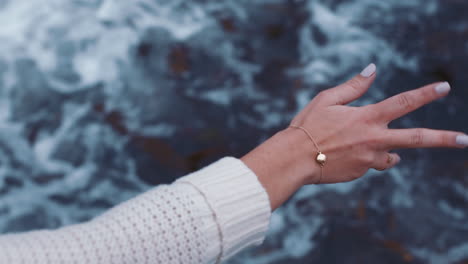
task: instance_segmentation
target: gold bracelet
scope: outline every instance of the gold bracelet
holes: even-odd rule
[[[317,155],[315,159],[315,161],[319,164],[320,168],[320,177],[317,183],[314,184],[318,184],[321,182],[322,178],[323,170],[323,166],[325,165],[326,161],[326,155],[321,152],[319,147],[311,135],[304,127],[300,126],[290,125],[290,127],[300,129],[306,133],[306,134],[311,140],[314,144],[317,149]]]

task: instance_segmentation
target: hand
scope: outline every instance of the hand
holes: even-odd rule
[[[368,90],[375,78],[375,65],[371,64],[360,74],[343,84],[321,92],[291,121],[291,125],[302,126],[310,133],[322,151],[327,157],[327,162],[323,167],[320,183],[334,183],[351,181],[360,177],[370,168],[382,170],[395,166],[400,160],[399,154],[388,152],[399,148],[415,148],[442,147],[463,148],[468,146],[468,138],[464,133],[451,131],[432,130],[420,128],[404,129],[388,129],[388,123],[430,102],[447,95],[451,89],[448,83],[435,83],[394,96],[378,103],[359,107],[345,106],[349,103],[359,98]],[[314,161],[318,151],[313,143],[304,132],[296,128],[289,127],[278,133],[241,159],[255,172],[269,194],[273,210],[304,184],[314,184],[320,180],[320,166]]]
[[[376,77],[375,67],[372,63],[360,74],[343,84],[320,93],[292,120],[291,125],[304,126],[311,134],[323,153],[327,154],[327,162],[323,168],[323,177],[320,183],[329,183],[346,182],[359,178],[370,168],[384,170],[395,166],[400,160],[399,154],[388,152],[393,149],[408,148],[447,147],[464,148],[467,144],[461,144],[464,134],[459,132],[434,130],[420,128],[406,129],[388,129],[388,124],[395,119],[415,110],[428,103],[449,94],[450,88],[447,82],[431,84],[418,89],[399,94],[376,104],[367,105],[362,107],[351,107],[346,105],[362,96],[369,88]],[[311,175],[305,183],[317,183],[316,175]],[[310,140],[308,144],[311,149],[316,148]]]

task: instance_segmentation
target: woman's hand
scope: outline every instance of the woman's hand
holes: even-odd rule
[[[257,175],[269,194],[273,210],[304,184],[323,183],[347,182],[359,178],[370,168],[384,170],[394,166],[401,160],[397,153],[389,153],[392,149],[407,148],[447,147],[460,148],[468,147],[468,136],[460,132],[433,130],[420,128],[404,129],[388,129],[388,123],[428,103],[449,94],[450,88],[448,83],[435,83],[394,96],[378,103],[361,107],[345,106],[362,96],[370,87],[376,76],[375,65],[371,64],[360,74],[343,84],[321,92],[291,121],[291,125],[304,127],[311,135],[328,159],[322,170],[323,176],[320,180],[320,166],[314,161],[318,151],[313,143],[301,129],[289,127],[278,133],[242,158],[242,159]]]

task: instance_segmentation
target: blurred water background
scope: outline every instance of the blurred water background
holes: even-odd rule
[[[468,2],[461,0],[301,0],[243,0],[221,1],[184,0],[68,0],[0,0],[0,212],[0,232],[4,233],[62,226],[85,221],[157,184],[166,183],[227,155],[240,156],[288,124],[292,116],[320,91],[345,81],[371,62],[378,64],[378,80],[357,105],[372,103],[397,93],[435,81],[448,80],[453,86],[452,94],[391,124],[392,127],[424,127],[468,131],[468,19]],[[400,150],[403,160],[397,168],[384,172],[370,171],[366,177],[352,183],[304,187],[273,215],[268,236],[264,244],[233,258],[230,263],[468,263],[468,155],[465,150]]]

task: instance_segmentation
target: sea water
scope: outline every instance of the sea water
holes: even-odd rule
[[[159,184],[169,183],[226,155],[239,157],[288,124],[292,117],[320,91],[349,79],[372,61],[378,65],[378,77],[372,88],[354,106],[374,103],[387,97],[435,81],[450,81],[453,90],[449,96],[390,124],[392,128],[426,127],[467,131],[468,67],[468,4],[463,1],[427,0],[309,0],[238,0],[234,1],[144,0],[123,1],[103,0],[0,0],[0,231],[4,233],[57,227],[86,221],[115,205]],[[454,263],[468,261],[468,157],[465,150],[407,150],[399,152],[404,160],[397,167],[385,172],[370,171],[362,179],[349,183],[304,187],[272,216],[268,235],[263,245],[236,256],[229,263]]]

